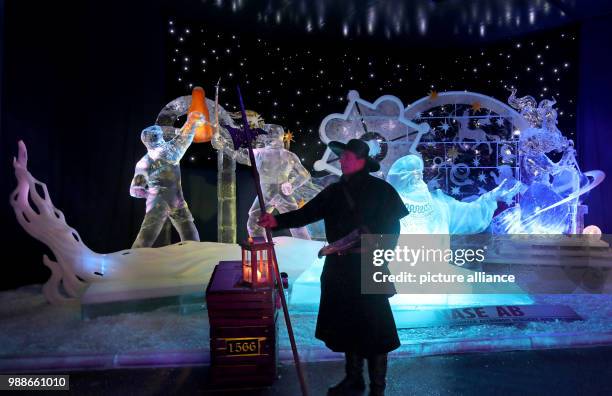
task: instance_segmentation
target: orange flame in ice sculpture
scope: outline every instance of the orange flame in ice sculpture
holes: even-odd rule
[[[194,87],[192,91],[192,101],[188,111],[188,113],[195,112],[199,112],[203,114],[205,118],[205,122],[200,126],[196,127],[193,143],[202,143],[209,142],[213,135],[213,128],[210,119],[209,111],[206,103],[205,92],[203,88],[199,87]]]

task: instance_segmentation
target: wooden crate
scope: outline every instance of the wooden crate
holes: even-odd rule
[[[211,382],[218,385],[247,386],[272,384],[277,375],[278,347],[278,315],[276,291],[270,287],[255,289],[240,284],[242,273],[241,262],[220,262],[215,269],[206,291],[206,299],[210,324]]]

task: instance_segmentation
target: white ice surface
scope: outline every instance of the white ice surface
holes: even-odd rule
[[[81,321],[79,304],[52,305],[47,302],[41,292],[41,285],[32,285],[13,290],[0,292],[0,358],[4,356],[47,355],[91,353],[123,353],[135,351],[209,350],[209,328],[207,312],[203,309],[184,315],[177,313],[176,307],[164,307],[152,312],[123,314]],[[589,336],[612,331],[612,298],[607,295],[553,295],[533,297],[534,303],[543,304],[564,304],[570,306],[586,320],[575,322],[532,322],[519,326],[482,325],[459,327],[436,327],[399,330],[402,345],[429,342],[445,339],[464,340],[488,338],[493,339],[569,333]],[[318,249],[323,243],[314,241],[300,241],[287,237],[277,239],[277,249],[281,270],[289,273],[294,293],[298,290],[298,281],[310,286],[310,293],[317,294],[313,301],[318,301],[317,267],[306,264],[315,262]],[[290,312],[298,346],[302,349],[324,348],[323,344],[314,338],[317,304],[298,303],[291,297]],[[217,261],[238,258],[239,249],[230,245],[219,246],[217,254],[203,258],[196,271],[201,279],[210,274]],[[289,349],[289,344],[284,323],[280,322],[280,349]],[[475,296],[486,306],[490,303],[484,295]],[[322,263],[317,261],[319,269]],[[111,289],[112,283],[106,285]]]
[[[506,287],[507,294],[485,294],[479,293],[478,286],[466,286],[465,294],[398,294],[390,299],[391,305],[396,309],[429,309],[481,305],[519,305],[532,304],[533,300],[521,290],[518,286],[510,285]],[[320,278],[323,268],[324,258],[315,260],[295,281],[292,286],[290,301],[291,306],[298,308],[305,305],[318,305],[320,297]],[[444,268],[444,273],[453,273],[457,271],[467,272],[467,270],[448,264],[448,269]]]
[[[0,358],[8,356],[83,354],[103,354],[151,351],[209,350],[209,327],[207,313],[203,310],[186,315],[176,314],[176,307],[169,307],[146,313],[135,313],[96,318],[84,321],[80,319],[80,307],[76,305],[49,305],[41,293],[41,285],[32,285],[13,290],[0,292]],[[521,327],[513,326],[483,325],[459,327],[435,327],[399,330],[401,344],[428,343],[443,340],[504,339],[504,345],[509,345],[508,337],[545,336],[570,333],[589,337],[612,331],[612,299],[605,295],[554,295],[534,298],[536,303],[569,305],[586,320],[575,322],[530,322]],[[316,312],[292,308],[291,316],[298,346],[302,350],[325,348],[323,344],[313,336],[316,322]],[[280,349],[290,349],[284,324],[280,322]]]
[[[190,254],[198,257],[190,259],[195,263],[187,270],[173,276],[170,271],[162,277],[143,277],[139,279],[130,278],[119,280],[101,281],[91,284],[80,299],[84,304],[169,296],[194,293],[205,289],[212,274],[214,267],[221,261],[239,261],[241,257],[240,247],[236,244],[228,244],[209,242],[190,243],[195,246]],[[290,284],[295,280],[316,260],[318,250],[323,246],[323,242],[298,239],[290,237],[278,237],[274,239],[280,271],[288,273]]]

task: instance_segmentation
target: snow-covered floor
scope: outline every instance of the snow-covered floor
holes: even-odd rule
[[[189,355],[192,362],[207,362],[209,347],[209,327],[207,313],[202,304],[190,306],[187,314],[179,314],[177,307],[164,307],[152,312],[121,314],[85,320],[81,320],[81,308],[78,302],[65,305],[49,305],[41,291],[42,285],[31,285],[0,293],[0,370],[6,370],[15,361],[29,356],[33,366],[40,357],[95,356],[110,356],[113,366],[120,357],[146,354],[159,356],[176,352],[177,362]],[[480,294],[466,296],[479,299],[480,305],[507,304],[558,304],[571,306],[585,320],[573,322],[531,322],[518,325],[480,325],[460,327],[429,327],[399,330],[402,346],[397,353],[416,355],[472,351],[485,351],[612,344],[612,295],[553,295],[529,296],[522,294],[498,296]],[[288,272],[291,284],[290,309],[293,326],[300,351],[305,360],[316,360],[336,356],[314,337],[319,287],[318,281],[322,264],[315,256],[322,243],[282,237],[275,239],[281,270]],[[214,260],[202,261],[195,268],[203,274],[210,274],[218,260],[236,259],[239,249],[229,246],[220,246]],[[410,297],[401,305],[421,309],[425,306],[443,308],[448,306],[448,299],[434,299],[422,295]],[[280,359],[290,359],[290,348],[285,326],[281,315]],[[111,283],[95,285],[103,295],[104,290],[116,292]],[[139,364],[146,364],[144,357]],[[468,305],[466,300],[458,304]],[[402,308],[396,304],[393,310]]]
[[[202,310],[183,315],[177,313],[176,308],[168,307],[151,312],[123,314],[86,320],[80,319],[80,309],[77,304],[61,306],[48,305],[41,293],[41,285],[32,285],[0,293],[0,360],[6,360],[16,357],[48,355],[58,356],[67,355],[124,354],[134,352],[195,351],[208,351],[209,326],[206,311]],[[534,297],[536,303],[569,305],[586,320],[575,322],[533,322],[518,326],[483,325],[460,327],[439,327],[399,330],[403,350],[409,353],[427,354],[461,351],[461,345],[472,345],[476,342],[481,342],[477,348],[495,350],[498,343],[505,349],[527,349],[538,346],[533,344],[533,339],[538,339],[541,347],[571,346],[571,340],[579,340],[581,344],[598,343],[607,343],[612,340],[612,298],[604,295],[556,295]],[[313,337],[317,314],[310,309],[301,310],[294,306],[291,315],[298,345],[303,354],[313,360],[326,354],[324,345]],[[280,350],[289,350],[289,344],[284,324],[281,323]],[[436,349],[435,343],[450,343],[456,346]],[[556,343],[555,337],[562,337],[561,344]]]

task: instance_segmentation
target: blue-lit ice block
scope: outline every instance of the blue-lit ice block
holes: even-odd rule
[[[508,305],[524,305],[533,304],[533,300],[518,286],[514,285],[507,286],[516,289],[516,294],[475,294],[466,288],[466,294],[397,294],[390,299],[397,327],[403,327],[402,313],[413,310],[438,309],[473,306]],[[320,279],[324,262],[323,258],[317,260],[293,282],[289,303],[292,309],[298,310],[307,309],[312,310],[318,307],[320,299]]]

